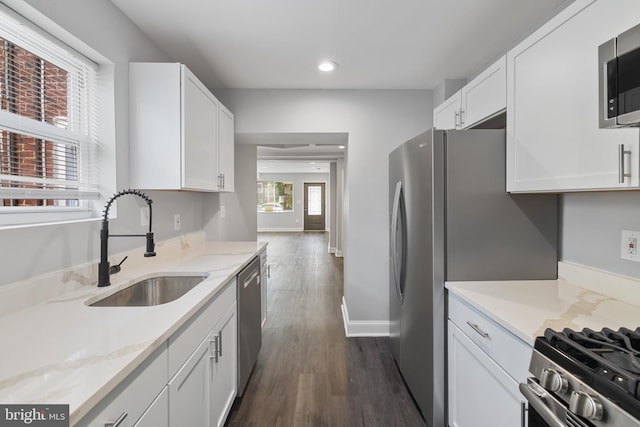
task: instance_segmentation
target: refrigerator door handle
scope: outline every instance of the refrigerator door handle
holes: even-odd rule
[[[398,245],[397,239],[398,233],[398,222],[403,219],[400,210],[401,210],[402,196],[403,189],[402,188],[402,182],[398,181],[396,185],[392,212],[391,227],[391,266],[393,274],[393,278],[397,297],[399,302],[402,303],[404,298],[402,286],[403,277],[403,273],[402,271],[403,265],[397,266],[398,252],[397,254]],[[404,259],[405,254],[401,253],[402,259]]]

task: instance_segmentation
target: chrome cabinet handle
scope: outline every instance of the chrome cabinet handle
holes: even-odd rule
[[[462,128],[465,123],[464,115],[465,113],[464,109],[460,109],[460,127]]]
[[[117,427],[121,425],[121,424],[128,415],[128,413],[127,412],[123,412],[115,421],[111,422],[107,422],[103,425],[106,427]]]
[[[526,427],[526,413],[527,411],[526,402],[522,401],[520,402],[521,410],[521,427]]]
[[[631,177],[631,174],[625,171],[625,155],[631,155],[631,151],[624,148],[624,144],[618,144],[618,173],[619,171],[618,178],[618,182],[622,184],[625,182],[625,177]]]
[[[454,121],[454,125],[455,129],[458,129],[460,126],[460,113],[459,111],[455,111],[454,116],[455,116]]]
[[[555,414],[549,407],[547,407],[542,399],[545,396],[540,396],[532,390],[530,386],[520,382],[519,387],[520,392],[525,396],[529,403],[529,404],[533,406],[538,414],[548,423],[550,427],[566,427],[566,424],[559,418]]]
[[[477,324],[472,323],[469,321],[465,322],[483,338],[489,338],[489,334],[488,333],[483,331]]]
[[[219,357],[219,349],[218,336],[215,336],[213,340],[210,340],[210,345],[213,344],[214,346],[213,353],[214,354],[209,357],[217,364],[219,360],[218,355]]]
[[[267,278],[271,278],[270,275],[270,265],[267,265]]]
[[[217,338],[218,344],[218,356],[222,357],[222,331],[219,331],[218,336],[218,340]]]

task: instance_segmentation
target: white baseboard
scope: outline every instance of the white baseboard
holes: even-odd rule
[[[353,321],[349,319],[348,311],[346,303],[343,295],[341,306],[346,337],[371,337],[390,336],[390,321]]]

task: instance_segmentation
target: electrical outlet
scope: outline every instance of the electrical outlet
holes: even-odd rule
[[[145,206],[140,208],[140,212],[141,224],[142,227],[146,227],[149,226],[149,206]]]
[[[638,245],[640,241],[640,232],[636,231],[626,230],[622,230],[621,236],[620,257],[623,259],[640,262],[640,255],[638,249]]]
[[[181,229],[181,218],[180,214],[174,214],[174,230],[177,231]]]

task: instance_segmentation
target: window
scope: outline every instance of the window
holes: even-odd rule
[[[258,206],[258,212],[293,212],[293,182],[267,181],[258,181],[257,184]]]
[[[36,221],[33,214],[48,213],[47,219],[72,219],[92,216],[90,201],[99,198],[98,185],[99,176],[96,159],[98,146],[97,127],[97,65],[85,57],[35,28],[21,18],[4,9],[0,9],[0,225],[5,225]]]

